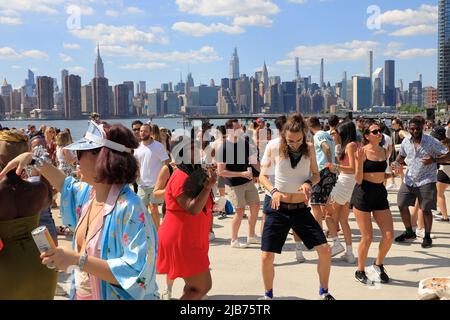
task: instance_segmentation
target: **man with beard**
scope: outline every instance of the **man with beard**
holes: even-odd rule
[[[145,206],[149,207],[153,220],[157,229],[159,228],[160,219],[158,205],[163,203],[161,200],[156,199],[152,196],[156,181],[162,166],[169,163],[169,157],[163,145],[159,142],[154,140],[151,136],[151,129],[149,124],[143,124],[140,128],[141,145],[135,150],[134,155],[139,164],[140,170],[140,175],[138,181],[138,194]]]
[[[415,240],[416,234],[412,229],[410,213],[408,207],[414,206],[417,198],[424,215],[425,233],[422,244],[422,248],[429,248],[433,245],[430,237],[433,219],[432,214],[432,210],[436,210],[437,196],[436,184],[437,180],[437,163],[447,163],[450,159],[450,154],[447,148],[431,136],[423,134],[425,122],[424,117],[417,116],[409,121],[409,130],[411,137],[403,140],[397,160],[399,164],[404,165],[407,158],[408,167],[401,187],[398,193],[398,204],[400,212],[406,231],[395,239],[396,242],[403,242],[407,240]],[[392,167],[396,167],[395,162]]]

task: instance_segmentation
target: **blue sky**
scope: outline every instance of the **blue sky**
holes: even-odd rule
[[[212,77],[217,82],[228,75],[228,62],[236,45],[240,60],[240,72],[252,76],[266,60],[270,75],[279,75],[285,81],[294,79],[294,57],[299,56],[302,76],[310,76],[318,83],[320,58],[325,58],[325,79],[333,84],[341,79],[343,71],[347,71],[348,76],[368,74],[368,50],[374,50],[374,67],[383,66],[386,59],[396,59],[396,79],[402,79],[405,86],[422,72],[424,85],[436,85],[437,54],[437,1],[402,0],[398,1],[375,0],[150,0],[0,0],[0,78],[6,77],[15,88],[22,85],[28,68],[34,70],[36,75],[48,75],[60,79],[60,69],[66,68],[82,77],[83,84],[89,82],[93,75],[96,43],[100,42],[106,77],[114,84],[129,80],[147,80],[147,88],[157,88],[164,82],[178,82],[181,70],[184,79],[189,68],[192,73],[196,84],[207,84]]]

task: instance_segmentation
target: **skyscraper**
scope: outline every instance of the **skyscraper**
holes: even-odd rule
[[[64,91],[64,114],[66,119],[79,119],[81,116],[81,78],[76,75],[67,75],[64,79],[63,85]]]
[[[5,78],[2,85],[1,90],[1,95],[4,96],[10,96],[12,91],[12,86],[7,82],[6,78]]]
[[[371,88],[371,98],[373,94],[373,77],[372,79],[373,73],[373,51],[369,51],[369,69],[369,73]]]
[[[95,72],[94,77],[97,78],[103,78],[105,77],[104,72],[104,65],[100,56],[99,43],[97,46],[97,55],[95,63]]]
[[[92,79],[91,83],[92,93],[92,104],[93,110],[91,111],[98,113],[102,117],[106,117],[110,115],[109,108],[109,90],[108,79],[100,77],[101,78],[96,78]]]
[[[237,52],[237,48],[235,48],[232,56],[229,63],[229,75],[230,79],[238,79],[240,75],[239,70],[239,58]]]
[[[85,113],[91,113],[92,111],[92,89],[91,85],[88,84],[81,87],[81,111]]]
[[[341,98],[346,102],[348,101],[347,90],[347,72],[345,71],[343,72],[342,81],[342,89]]]
[[[395,61],[391,60],[386,60],[385,63],[385,70],[384,68],[385,74],[384,73],[385,78],[385,106],[396,106],[396,99],[395,78]]]
[[[324,87],[325,83],[324,85],[324,60],[322,57],[321,61],[320,76],[320,86],[321,88]]]
[[[373,74],[372,76],[373,80],[373,84],[372,91],[373,92],[372,97],[372,105],[375,106],[382,106],[383,102],[383,68],[377,68]]]
[[[129,114],[131,115],[135,114],[134,106],[133,106],[134,88],[134,82],[132,81],[124,81],[123,83],[128,89],[128,106]]]
[[[353,76],[353,111],[359,111],[364,110],[370,108],[372,103],[371,94],[371,88],[370,77]]]
[[[439,41],[438,46],[438,102],[443,103],[450,104],[450,19],[450,0],[439,0],[438,9],[438,37]]]
[[[69,74],[68,70],[64,69],[62,70],[61,71],[61,89],[64,93],[64,81],[65,77],[69,75]]]
[[[295,58],[296,70],[296,80],[299,81],[300,81],[301,78],[300,71],[299,58],[297,57]]]
[[[34,74],[31,70],[28,70],[28,76],[25,80],[24,86],[25,92],[24,92],[26,96],[30,97],[34,96],[34,91],[36,87],[35,79]]]
[[[114,115],[120,117],[127,117],[129,113],[128,100],[128,89],[127,85],[124,84],[114,85],[114,101],[115,101],[114,105],[115,109],[114,111]]]
[[[37,77],[37,85],[36,89],[37,93],[38,105],[39,109],[44,110],[52,110],[54,105],[54,100],[53,79],[50,77],[44,76],[40,76],[42,77]]]
[[[145,94],[146,92],[146,81],[139,81],[139,89],[138,94]]]
[[[187,76],[186,85],[190,88],[195,86],[193,76],[192,78],[192,74],[190,71]]]
[[[262,73],[262,78],[260,79],[264,84],[264,91],[267,91],[269,87],[270,84],[269,81],[268,69],[267,68],[265,60],[264,63]]]

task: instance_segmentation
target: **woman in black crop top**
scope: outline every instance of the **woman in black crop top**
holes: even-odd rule
[[[351,202],[358,226],[361,233],[361,238],[358,249],[358,267],[355,275],[355,279],[365,284],[371,284],[365,273],[365,264],[370,246],[373,238],[373,230],[371,216],[371,212],[379,228],[382,236],[376,260],[371,267],[375,273],[379,275],[379,280],[383,283],[389,282],[389,278],[384,269],[383,262],[392,244],[393,238],[393,222],[391,212],[389,208],[388,195],[384,185],[385,177],[385,172],[387,168],[387,156],[384,148],[380,146],[382,135],[379,124],[373,123],[364,131],[364,141],[366,145],[358,150],[356,156],[356,186],[353,193]]]

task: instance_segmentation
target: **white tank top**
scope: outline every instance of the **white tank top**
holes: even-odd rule
[[[57,146],[56,152],[56,156],[58,163],[58,164],[62,164],[66,162],[62,151],[63,151],[63,148],[59,146]]]
[[[284,193],[297,194],[303,193],[298,190],[303,183],[311,178],[310,159],[305,155],[303,155],[300,161],[294,169],[292,168],[291,163],[289,158],[285,159],[278,156],[275,166],[275,186],[280,192]]]

